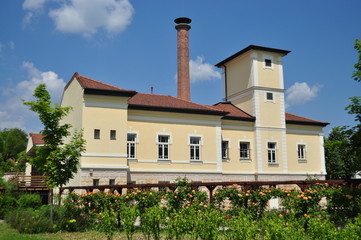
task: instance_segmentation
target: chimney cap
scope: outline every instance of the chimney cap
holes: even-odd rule
[[[180,17],[174,20],[174,22],[178,24],[187,24],[191,23],[192,20],[190,18],[184,17]]]

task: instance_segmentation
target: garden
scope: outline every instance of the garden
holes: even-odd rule
[[[41,205],[40,195],[34,194],[25,194],[17,196],[6,192],[0,195],[0,219],[4,218],[7,224],[22,234],[56,233],[81,232],[87,233],[91,231],[107,239],[284,239],[361,239],[361,189],[344,186],[331,186],[316,184],[303,191],[298,189],[263,188],[261,187],[244,191],[240,186],[235,185],[216,189],[213,203],[209,203],[207,192],[193,188],[186,179],[181,179],[176,182],[177,190],[161,189],[159,191],[136,189],[123,195],[100,192],[81,194],[70,193],[60,206]],[[269,210],[269,200],[279,198],[281,205],[278,210]]]

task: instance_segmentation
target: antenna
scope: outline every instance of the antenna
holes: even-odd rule
[[[153,94],[153,91],[154,87],[152,86],[150,87],[151,91],[151,94]]]

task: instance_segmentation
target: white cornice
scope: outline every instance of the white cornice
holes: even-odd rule
[[[241,126],[231,125],[222,125],[222,129],[233,130],[240,130],[249,131],[253,131],[254,129],[254,127]]]
[[[110,165],[81,165],[80,168],[83,169],[127,169],[130,167],[126,166]]]
[[[80,156],[87,157],[99,157],[116,158],[126,158],[127,156],[127,154],[115,154],[99,153],[82,153],[82,155]]]
[[[289,134],[297,134],[312,135],[316,135],[323,136],[323,132],[321,131],[308,130],[292,129],[286,129],[286,133]]]
[[[204,173],[211,174],[222,174],[222,172],[220,171],[210,171],[192,170],[161,170],[157,169],[137,170],[131,170],[130,168],[130,173],[138,173],[136,172],[143,173],[157,173],[161,174],[168,173],[177,173],[188,174],[186,173],[192,174],[197,173],[201,173],[206,174]]]
[[[121,109],[126,109],[128,108],[128,104],[124,103],[105,102],[95,101],[87,100],[84,100],[84,106],[87,107],[97,107],[104,108]]]
[[[146,116],[132,115],[128,115],[128,120],[131,121],[137,121],[154,122],[173,123],[186,124],[205,125],[216,125],[220,124],[220,121],[204,120],[189,119],[177,118],[158,117]]]

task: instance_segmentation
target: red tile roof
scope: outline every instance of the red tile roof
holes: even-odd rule
[[[79,83],[82,87],[83,89],[88,90],[108,91],[125,93],[125,92],[129,93],[134,94],[137,92],[133,90],[129,90],[121,88],[108,84],[89,78],[81,75],[76,72],[75,72],[71,79],[65,87],[66,90],[70,84],[73,80],[73,79],[77,79]]]
[[[222,110],[228,112],[223,118],[225,119],[242,120],[254,121],[255,119],[256,118],[252,116],[240,109],[235,106],[230,102],[222,102],[215,104],[214,107],[220,110]]]
[[[129,96],[128,104],[130,109],[138,109],[160,111],[195,113],[217,115],[223,115],[225,119],[229,119],[249,121],[254,121],[255,117],[252,116],[228,102],[218,103],[212,106],[199,104],[171,96],[151,94],[139,93],[133,90],[129,90],[121,88],[108,84],[80,75],[76,72],[65,87],[66,90],[75,77],[84,89],[85,93],[94,94],[98,94],[113,95],[114,92],[120,95]],[[324,126],[328,125],[329,123],[314,120],[288,113],[286,113],[286,123],[291,124],[300,124]],[[286,54],[290,51],[277,49],[266,49],[270,51],[279,51]],[[264,48],[252,45],[243,50],[247,50],[255,48]],[[34,142],[40,140],[42,143],[37,144],[43,144],[42,139],[38,136]]]
[[[324,126],[326,126],[330,123],[326,122],[318,121],[311,119],[307,118],[292,114],[288,113],[285,114],[286,122],[286,123],[297,124],[315,125]]]
[[[45,135],[38,133],[31,133],[29,134],[32,139],[33,144],[36,145],[40,145],[44,144],[43,137]]]
[[[163,110],[167,111],[188,112],[194,112],[217,115],[224,115],[225,113],[224,111],[213,106],[199,104],[171,96],[151,94],[138,93],[132,97],[128,100],[129,108],[134,109]]]

